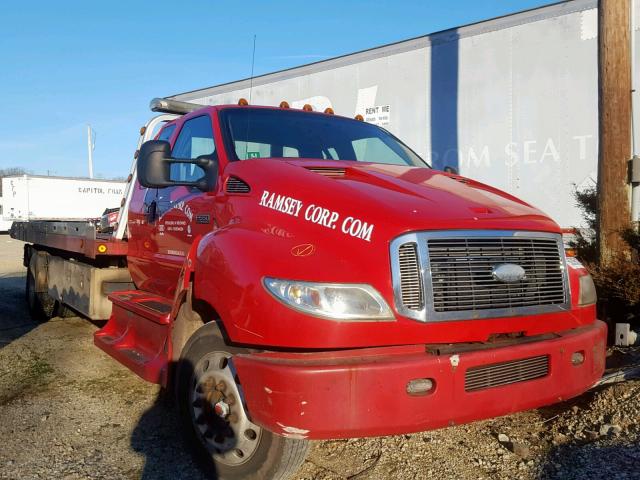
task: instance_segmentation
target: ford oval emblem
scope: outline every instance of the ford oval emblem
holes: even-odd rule
[[[526,273],[524,269],[519,265],[513,264],[507,263],[509,264],[502,264],[494,266],[492,270],[492,274],[493,278],[504,283],[513,283],[518,282],[526,278]]]

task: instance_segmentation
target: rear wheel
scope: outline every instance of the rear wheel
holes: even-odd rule
[[[77,316],[76,312],[66,305],[60,301],[56,301],[55,306],[54,315],[61,318],[69,318]]]
[[[294,474],[304,461],[309,445],[308,441],[278,436],[251,422],[243,405],[238,378],[233,367],[232,356],[244,350],[225,345],[217,325],[212,322],[198,329],[186,344],[177,370],[176,391],[181,423],[187,439],[211,476],[223,480],[284,480]]]
[[[46,292],[38,292],[36,285],[36,278],[31,266],[27,269],[26,286],[25,290],[27,303],[30,316],[35,320],[41,322],[46,321],[53,317],[55,313],[56,301]]]

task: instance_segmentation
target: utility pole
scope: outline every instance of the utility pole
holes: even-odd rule
[[[632,127],[631,120],[631,66],[630,43],[630,0],[599,0],[598,11],[599,115],[599,152],[597,205],[599,260],[601,265],[605,265],[620,253],[628,257],[630,254],[628,246],[620,236],[620,231],[630,227],[630,217],[628,171],[628,165],[631,158]]]
[[[88,123],[87,128],[87,136],[88,158],[88,168],[89,178],[93,180],[93,151],[95,147],[94,137],[91,126]]]

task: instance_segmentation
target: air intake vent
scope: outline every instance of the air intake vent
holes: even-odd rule
[[[345,176],[346,172],[346,168],[334,167],[307,167],[308,170],[318,174],[333,178],[340,178]]]
[[[536,357],[470,368],[465,375],[465,391],[470,392],[532,380],[547,376],[549,372],[549,357],[545,355]]]
[[[470,182],[467,178],[459,176],[451,176],[450,178],[455,181],[465,184],[469,184]]]
[[[228,178],[226,185],[226,192],[231,194],[244,193],[250,193],[250,188],[248,184],[242,180],[236,177],[232,176]]]
[[[423,292],[420,271],[417,256],[417,245],[414,243],[405,243],[399,247],[398,252],[400,274],[401,294],[402,303],[407,308],[413,310],[421,310],[424,304],[423,299]]]

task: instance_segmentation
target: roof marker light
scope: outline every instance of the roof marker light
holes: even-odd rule
[[[313,107],[309,104],[305,104],[302,109],[303,111],[307,111],[308,112],[313,111]]]
[[[364,121],[364,117],[360,114],[357,114],[354,118],[359,121]]]
[[[334,114],[334,110],[330,107],[327,107],[324,111],[325,114],[328,114],[333,115]]]
[[[286,109],[290,108],[289,103],[285,101],[282,101],[279,105],[280,108]]]
[[[244,98],[240,98],[238,102],[238,105],[241,106],[247,106],[249,105],[248,101]]]

